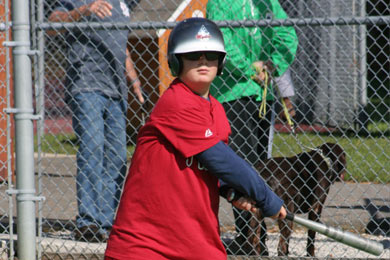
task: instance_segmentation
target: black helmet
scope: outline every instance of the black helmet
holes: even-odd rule
[[[220,75],[224,67],[226,52],[222,33],[216,24],[212,21],[208,19],[196,17],[183,20],[175,26],[170,34],[168,42],[168,64],[173,76],[177,76],[182,71],[182,61],[175,55],[178,54],[201,51],[208,51],[219,52],[221,53],[218,65],[218,70],[217,75]]]

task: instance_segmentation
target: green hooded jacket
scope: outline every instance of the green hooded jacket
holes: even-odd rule
[[[229,28],[220,28],[224,36],[225,46],[227,53],[227,59],[223,74],[215,79],[210,90],[212,95],[217,98],[219,102],[226,102],[249,96],[256,96],[256,100],[260,101],[262,97],[263,88],[250,78],[255,72],[251,65],[256,61],[272,61],[275,68],[275,72],[273,76],[277,77],[283,74],[294,60],[298,44],[298,39],[294,27],[271,27]],[[207,18],[215,21],[222,20],[251,20],[274,19],[287,19],[287,15],[277,0],[209,0],[207,6]],[[272,100],[273,96],[271,88],[268,88],[267,100]]]

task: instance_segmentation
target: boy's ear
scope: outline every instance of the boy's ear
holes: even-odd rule
[[[177,76],[180,74],[182,67],[182,63],[181,59],[174,54],[172,54],[168,56],[168,64],[171,71],[172,76],[176,77]]]

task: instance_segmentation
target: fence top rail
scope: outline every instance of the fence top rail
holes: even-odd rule
[[[301,18],[279,19],[249,20],[231,21],[233,20],[219,21],[215,22],[221,27],[265,27],[288,26],[295,26],[299,27],[306,26],[330,26],[339,25],[337,26],[346,25],[390,25],[390,16],[369,16],[365,17],[339,17],[317,18]],[[119,29],[142,30],[172,29],[178,22],[147,21],[137,21],[139,22],[119,23],[99,23],[95,22],[91,23],[51,23],[45,22],[37,24],[37,30],[50,30],[71,29],[75,28],[84,29]],[[0,31],[4,26],[0,22]]]

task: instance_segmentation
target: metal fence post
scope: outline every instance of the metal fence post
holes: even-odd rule
[[[31,62],[30,57],[30,41],[29,6],[24,0],[14,0],[12,4],[13,38],[14,83],[15,89],[14,101],[15,103],[15,140],[16,164],[16,186],[17,212],[18,248],[17,246],[18,259],[23,260],[30,260],[36,258],[36,244],[35,201],[34,160],[33,117],[32,94]]]

